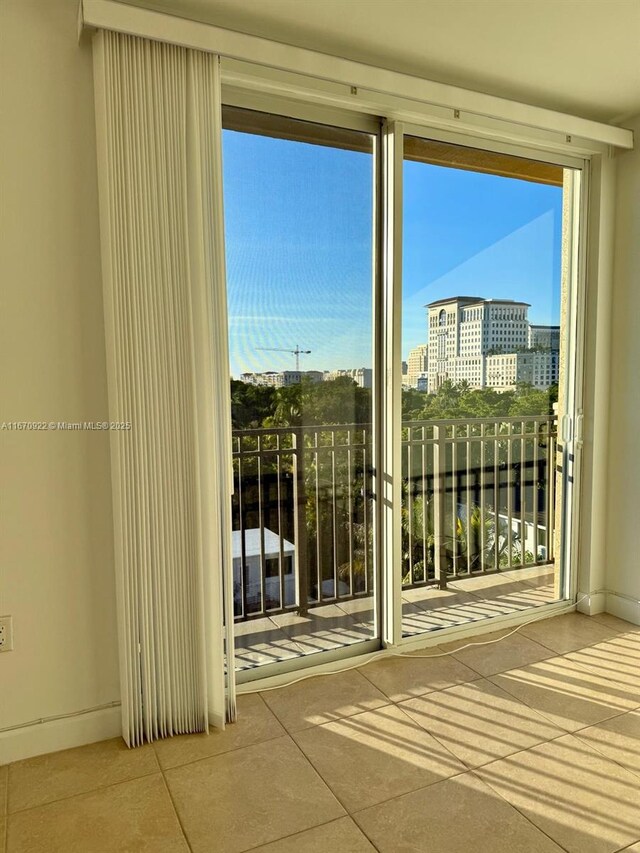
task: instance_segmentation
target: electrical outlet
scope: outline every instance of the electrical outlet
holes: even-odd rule
[[[13,650],[13,625],[11,616],[0,617],[0,652],[4,652]]]

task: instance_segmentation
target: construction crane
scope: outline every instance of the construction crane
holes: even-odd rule
[[[271,351],[286,352],[295,355],[296,361],[296,371],[299,372],[300,370],[300,364],[299,359],[300,355],[305,354],[309,354],[312,352],[309,350],[303,350],[299,348],[297,344],[295,349],[275,348],[265,348],[261,347],[255,348],[262,351]]]

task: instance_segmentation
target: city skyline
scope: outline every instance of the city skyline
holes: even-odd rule
[[[231,376],[239,377],[241,373],[291,370],[295,368],[294,354],[261,351],[271,348],[312,350],[300,358],[300,370],[329,370],[372,366],[372,158],[370,154],[243,133],[224,131],[224,174]],[[486,298],[516,298],[531,303],[529,322],[545,325],[558,325],[562,189],[518,180],[405,161],[404,208],[402,355],[405,361],[413,348],[427,342],[426,304],[461,293],[473,293]]]

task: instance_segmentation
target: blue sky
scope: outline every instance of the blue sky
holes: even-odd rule
[[[226,239],[231,369],[234,377],[245,371],[293,368],[295,356],[282,352],[264,352],[260,347],[311,349],[311,355],[300,357],[303,369],[329,369],[371,366],[372,297],[371,292],[373,175],[371,154],[229,131],[223,134]],[[409,162],[404,169],[403,354],[426,339],[426,302],[457,294],[520,299],[531,303],[530,320],[541,323],[558,323],[561,215],[562,195],[560,188]]]

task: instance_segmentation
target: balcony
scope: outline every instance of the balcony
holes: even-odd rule
[[[233,563],[237,669],[246,669],[361,642],[373,638],[375,479],[370,425],[343,424],[234,431]],[[403,634],[407,637],[544,604],[557,598],[555,571],[555,465],[557,422],[553,416],[404,422],[402,442],[402,562]]]

